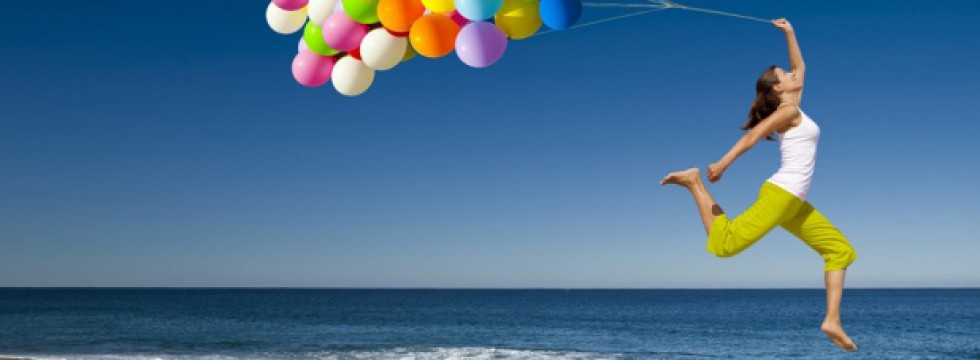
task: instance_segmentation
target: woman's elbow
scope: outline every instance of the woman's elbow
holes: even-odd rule
[[[750,137],[746,137],[739,143],[737,149],[737,153],[740,154],[747,152],[754,146],[757,141]]]
[[[750,149],[755,146],[755,144],[759,142],[765,135],[758,132],[751,132],[747,134],[743,140],[743,146],[746,151]]]

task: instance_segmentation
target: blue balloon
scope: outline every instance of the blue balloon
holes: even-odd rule
[[[568,29],[578,21],[582,13],[582,4],[581,0],[541,0],[539,7],[539,14],[544,24],[550,28],[558,30]]]
[[[460,15],[472,21],[480,21],[491,17],[502,7],[504,0],[454,0],[455,6]]]

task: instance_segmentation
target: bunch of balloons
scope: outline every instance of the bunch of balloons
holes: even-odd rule
[[[292,66],[292,73],[297,82],[307,87],[317,87],[331,80],[336,90],[345,96],[356,96],[366,91],[374,81],[375,71],[388,70],[418,54],[432,59],[445,56],[454,51],[463,63],[476,68],[487,67],[501,58],[507,46],[508,39],[524,39],[536,33],[542,24],[557,30],[570,28],[582,14],[582,0],[273,0],[267,8],[266,18],[269,25],[276,33],[289,34],[304,30]]]

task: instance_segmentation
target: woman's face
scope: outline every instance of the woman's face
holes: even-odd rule
[[[789,73],[782,69],[777,67],[774,71],[777,77],[780,81],[778,84],[774,85],[774,89],[779,92],[783,92],[796,91],[802,88],[802,81],[793,73]]]

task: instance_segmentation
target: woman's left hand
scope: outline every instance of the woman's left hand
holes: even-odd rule
[[[772,22],[774,26],[778,28],[787,33],[790,33],[794,31],[792,25],[784,18],[779,18],[781,19],[773,20]]]

